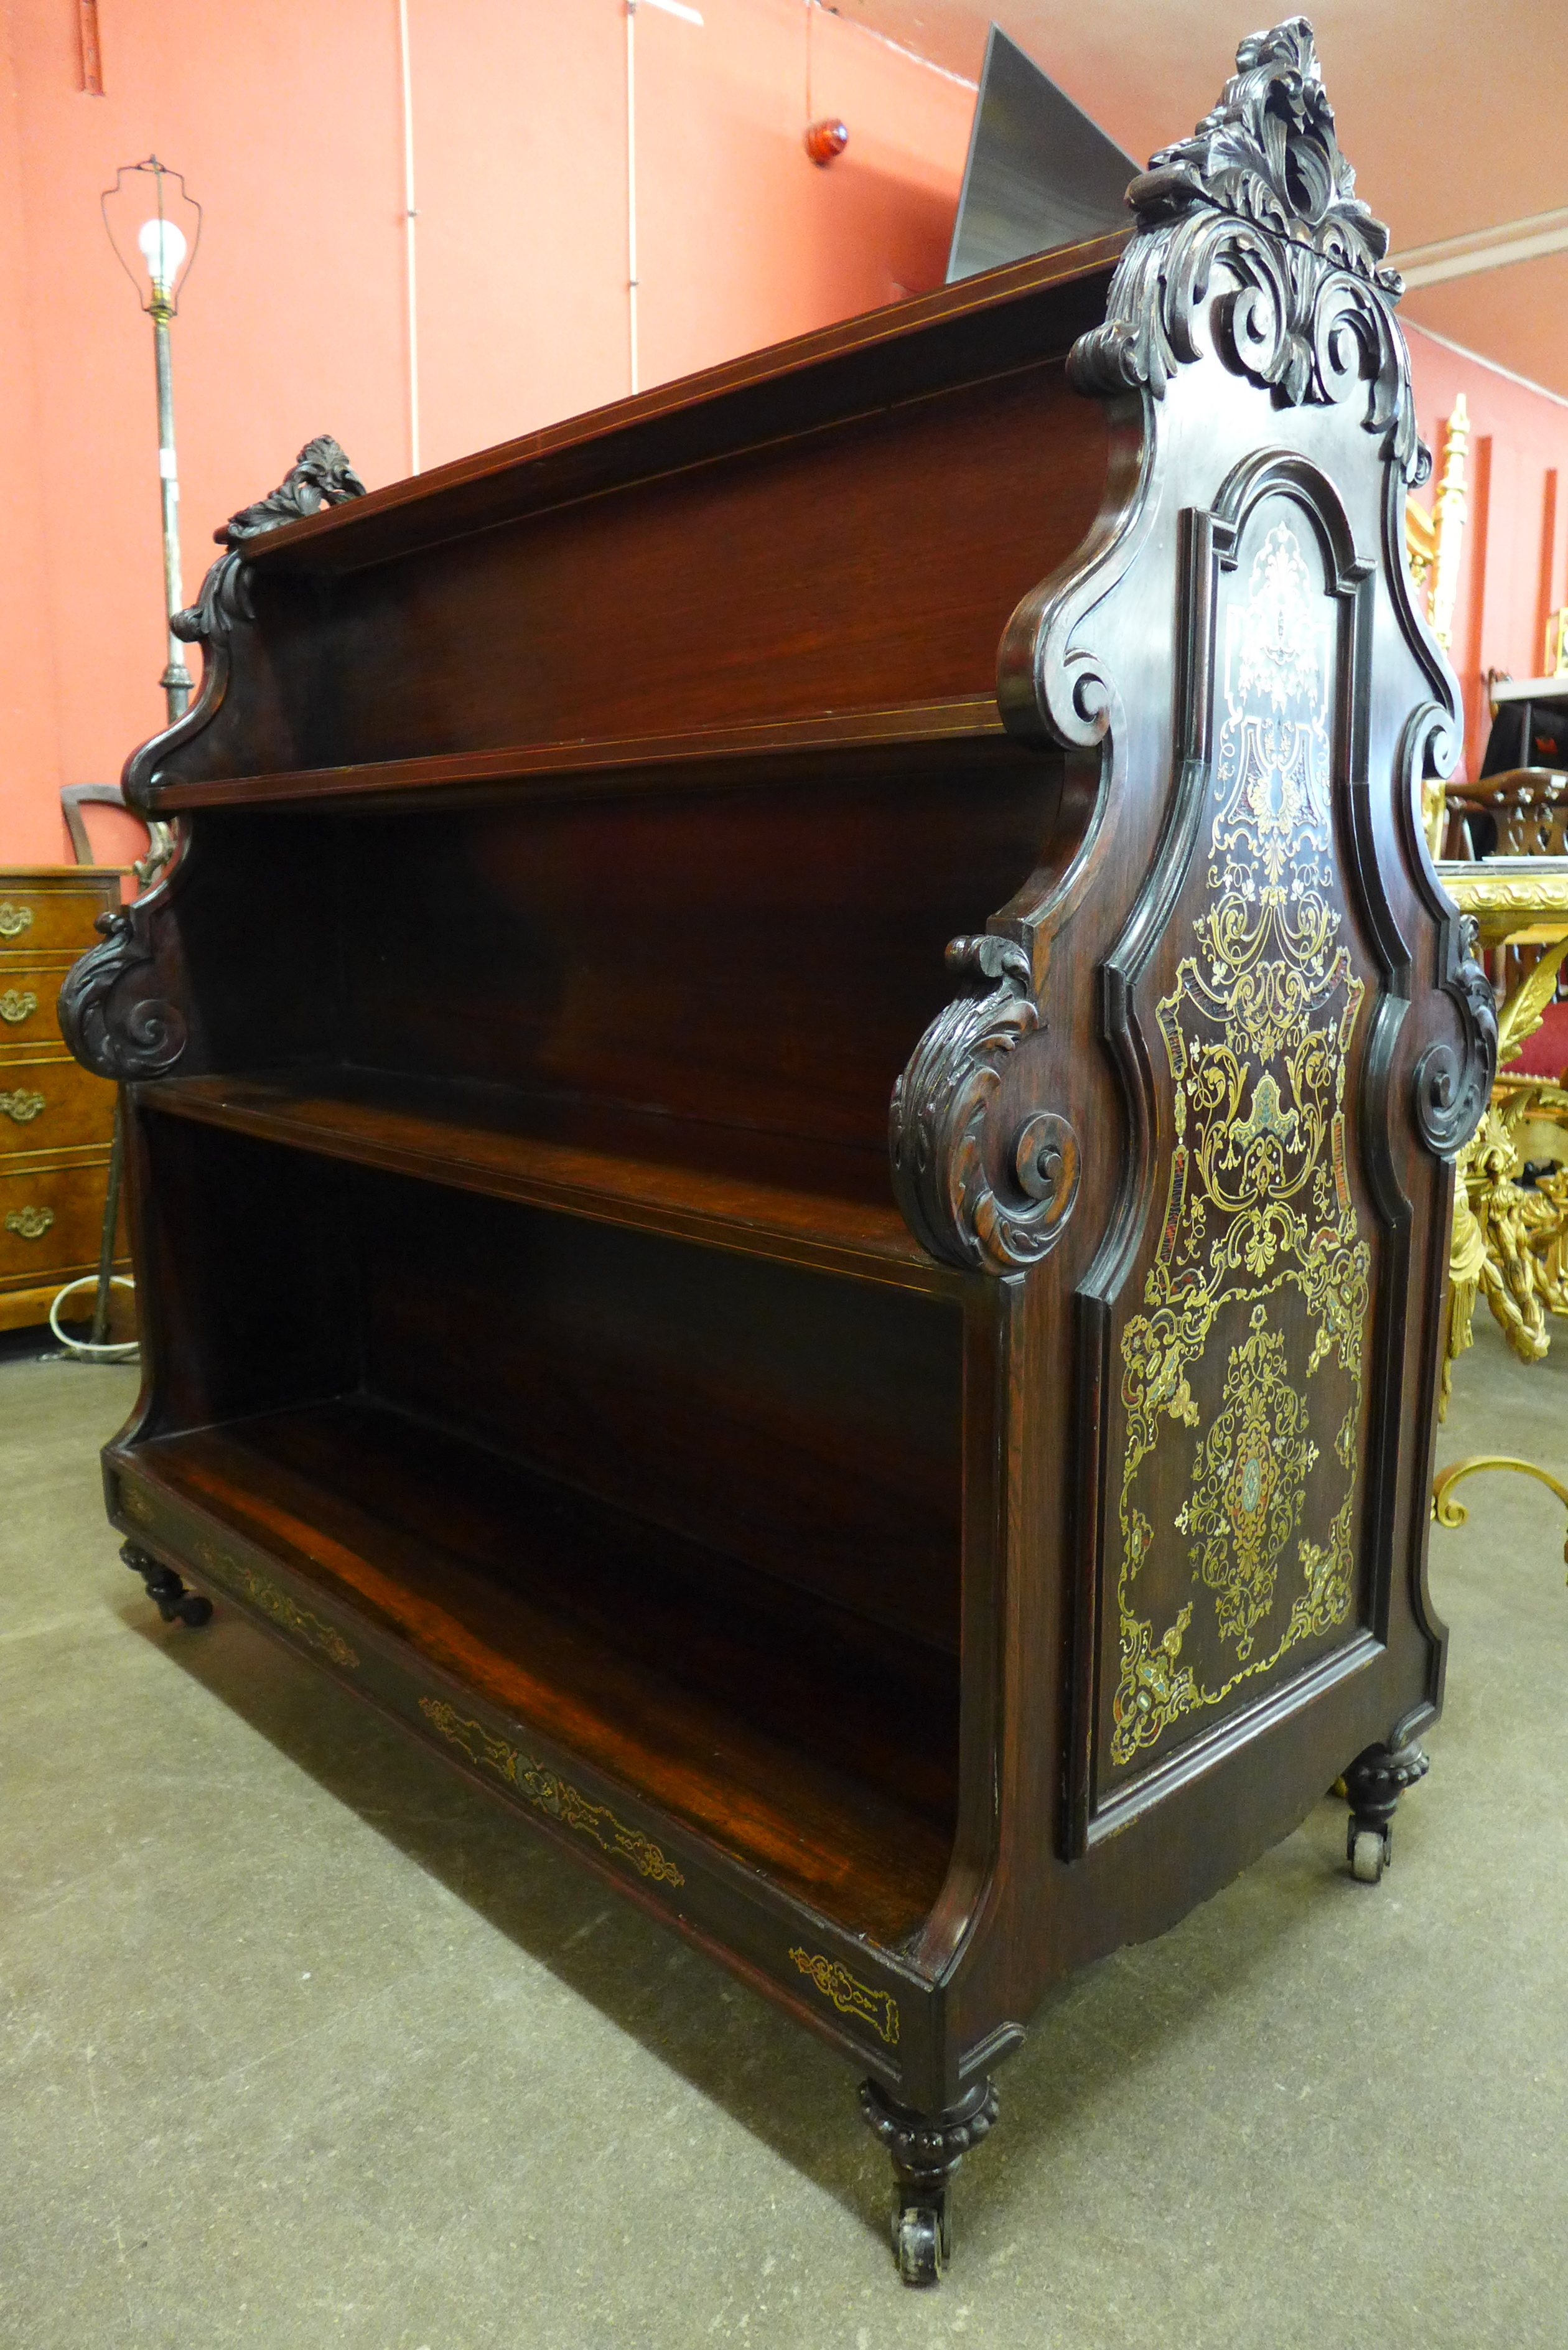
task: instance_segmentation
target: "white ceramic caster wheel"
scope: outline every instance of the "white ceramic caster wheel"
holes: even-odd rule
[[[1380,1882],[1386,1860],[1384,1836],[1376,1830],[1363,1829],[1355,1831],[1352,1838],[1350,1857],[1354,1876],[1360,1882],[1373,1884]]]
[[[904,2208],[898,2216],[896,2249],[900,2277],[906,2285],[918,2287],[932,2285],[940,2281],[945,2262],[942,2231],[938,2214],[930,2209]]]

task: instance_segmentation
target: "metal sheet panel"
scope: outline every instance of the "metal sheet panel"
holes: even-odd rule
[[[1124,191],[1142,167],[1119,148],[992,22],[989,37],[947,272],[947,283],[1063,244],[1079,242],[1128,225]]]

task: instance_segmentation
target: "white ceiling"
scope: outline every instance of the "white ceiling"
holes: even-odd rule
[[[1358,192],[1390,226],[1394,255],[1568,207],[1568,37],[1550,0],[1321,0],[1310,12],[1343,151],[1356,171]],[[1233,66],[1234,44],[1262,18],[1247,8],[1231,15],[1210,0],[826,0],[839,14],[971,79],[978,77],[992,16],[1115,139],[1138,158],[1187,133],[1217,99]],[[1406,314],[1434,330],[1568,397],[1568,253],[1560,252],[1413,288],[1406,296]]]

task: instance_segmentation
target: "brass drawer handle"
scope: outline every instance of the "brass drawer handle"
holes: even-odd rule
[[[8,938],[16,937],[31,925],[34,920],[34,909],[26,905],[17,908],[6,899],[0,902],[0,937]]]
[[[11,988],[0,994],[0,1018],[12,1024],[19,1024],[37,1010],[38,999],[34,991]]]
[[[47,1107],[46,1097],[39,1092],[18,1088],[11,1091],[0,1091],[0,1115],[7,1116],[19,1124],[30,1123]]]
[[[5,1228],[26,1240],[40,1239],[48,1232],[55,1221],[55,1211],[51,1209],[28,1206],[9,1211],[5,1218]]]

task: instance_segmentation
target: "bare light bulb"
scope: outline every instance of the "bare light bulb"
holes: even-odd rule
[[[177,224],[168,218],[153,218],[145,222],[139,233],[137,242],[155,286],[167,291],[186,257],[188,243]]]

